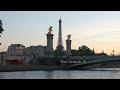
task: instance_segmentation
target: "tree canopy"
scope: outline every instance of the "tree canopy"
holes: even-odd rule
[[[73,49],[72,51],[71,49],[72,56],[94,56],[92,55],[99,56],[107,56],[107,54],[103,52],[101,53],[95,53],[94,51],[94,47],[92,51],[88,46],[84,45],[83,45],[79,47],[78,50]]]
[[[1,35],[4,30],[2,26],[3,25],[1,19],[0,21],[0,34],[1,32]]]
[[[92,50],[85,45],[82,45],[82,46],[78,48],[79,55],[82,56],[90,56],[96,54],[92,51],[94,50]]]
[[[66,55],[65,51],[62,51],[57,49],[54,51],[54,55],[57,56],[65,56]]]

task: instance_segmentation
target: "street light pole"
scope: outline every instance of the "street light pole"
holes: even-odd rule
[[[114,57],[114,52],[115,52],[113,49],[112,53],[113,51],[113,55]]]

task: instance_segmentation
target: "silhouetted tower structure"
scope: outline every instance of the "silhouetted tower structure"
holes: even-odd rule
[[[53,37],[54,35],[50,32],[53,31],[52,28],[52,26],[50,26],[49,31],[46,35],[47,35],[47,46],[45,54],[46,52],[46,56],[53,56],[53,51],[54,53],[53,46]]]
[[[72,40],[70,40],[71,36],[70,34],[66,36],[69,38],[66,40],[66,55],[69,56],[71,55],[71,44]]]
[[[67,67],[69,64],[71,53],[71,44],[72,40],[70,40],[71,36],[70,34],[66,36],[69,38],[67,38],[66,43],[66,54],[67,58],[66,56],[67,63]]]
[[[62,39],[62,24],[61,26],[62,21],[60,17],[59,24],[59,30],[58,37],[58,41],[57,48],[56,49],[60,51],[64,51],[64,49]]]

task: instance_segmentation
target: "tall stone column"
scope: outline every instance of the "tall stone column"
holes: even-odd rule
[[[53,50],[54,52],[53,47],[53,37],[54,35],[50,32],[53,31],[52,28],[52,26],[50,26],[49,31],[46,35],[47,35],[47,53],[46,51],[48,57],[49,56],[53,56]]]
[[[66,55],[69,56],[71,55],[71,42],[73,41],[70,40],[71,36],[70,33],[67,37],[69,38],[66,40]]]

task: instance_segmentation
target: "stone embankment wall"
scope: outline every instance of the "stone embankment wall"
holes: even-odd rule
[[[43,65],[0,65],[0,72],[14,71],[28,71],[41,70],[62,70],[65,68],[60,66],[59,65],[57,66]]]

